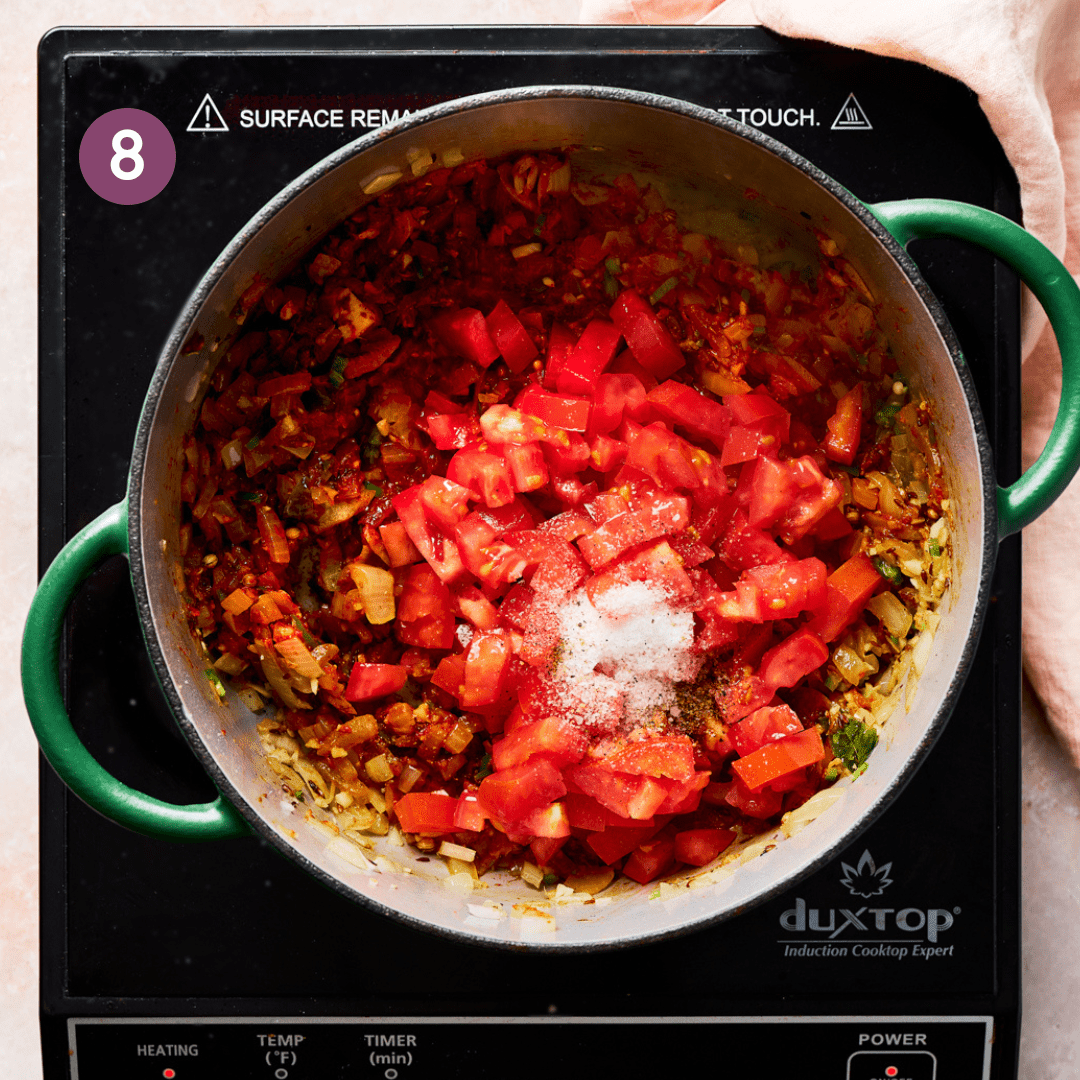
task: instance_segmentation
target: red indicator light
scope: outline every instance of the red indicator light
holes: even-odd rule
[[[166,1080],[174,1080],[176,1073],[174,1069],[170,1068],[164,1068],[162,1075]],[[894,1071],[891,1075],[895,1075],[895,1069]]]
[[[890,1066],[885,1069],[886,1076],[891,1077],[896,1077],[898,1074],[898,1068],[894,1066]]]

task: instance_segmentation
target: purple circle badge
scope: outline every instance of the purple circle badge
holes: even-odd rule
[[[80,145],[79,162],[84,178],[93,191],[110,202],[126,205],[138,204],[153,198],[165,188],[174,171],[176,159],[175,144],[167,128],[157,117],[140,109],[124,108],[110,111],[97,118],[87,130]]]

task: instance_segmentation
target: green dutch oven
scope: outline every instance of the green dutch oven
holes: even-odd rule
[[[1080,463],[1080,292],[1060,261],[1021,227],[977,206],[927,199],[866,206],[829,177],[776,141],[699,106],[631,91],[583,87],[542,87],[496,92],[436,106],[349,144],[302,175],[255,215],[215,262],[187,304],[161,354],[142,412],[134,446],[127,497],[73,537],[46,572],[28,615],[21,666],[27,707],[45,756],[71,790],[110,819],[137,831],[172,840],[211,840],[255,832],[263,836],[319,879],[365,905],[420,927],[474,942],[552,950],[602,948],[654,940],[732,916],[790,887],[833,857],[884,810],[925,758],[955,704],[979,639],[998,542],[1042,513],[1065,488]],[[253,716],[230,690],[223,706],[204,675],[206,663],[187,628],[177,569],[181,443],[196,420],[209,375],[238,330],[231,313],[257,273],[273,281],[292,268],[313,244],[366,200],[363,189],[408,173],[409,150],[460,150],[466,159],[570,145],[588,171],[633,169],[658,178],[673,201],[687,210],[737,205],[748,187],[762,195],[754,208],[777,207],[774,226],[814,250],[813,227],[834,238],[878,301],[878,316],[914,389],[929,399],[936,418],[952,505],[953,574],[933,648],[908,709],[898,707],[884,725],[885,734],[862,777],[842,780],[774,831],[752,842],[731,865],[677,876],[658,903],[632,882],[616,883],[598,904],[565,903],[535,915],[539,893],[508,875],[489,875],[481,892],[449,877],[441,862],[417,863],[418,852],[378,839],[364,852],[286,798],[264,759]],[[146,644],[177,721],[222,794],[211,803],[179,807],[150,797],[116,780],[81,744],[65,712],[58,671],[59,640],[67,607],[83,579],[109,555],[127,553]],[[904,248],[912,238],[943,236],[979,244],[1014,267],[1046,309],[1065,359],[1062,401],[1050,440],[1038,461],[1014,485],[999,487],[971,376],[951,328]],[[184,351],[187,341],[205,342],[197,351]]]

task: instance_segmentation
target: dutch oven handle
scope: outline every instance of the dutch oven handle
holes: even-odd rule
[[[23,690],[27,709],[41,748],[57,774],[76,795],[111,820],[140,833],[177,840],[207,840],[251,834],[249,826],[231,804],[220,795],[210,804],[174,805],[141,793],[115,779],[90,753],[78,737],[67,714],[60,687],[59,660],[60,640],[66,612],[80,584],[110,555],[128,553],[127,528],[127,503],[125,499],[94,520],[69,541],[46,571],[30,607],[23,638],[21,667]]]
[[[1080,290],[1066,268],[1041,242],[1013,221],[983,208],[951,200],[917,199],[873,204],[867,208],[903,246],[918,238],[951,237],[977,244],[1003,260],[1016,271],[1041,304],[1054,331],[1062,357],[1062,391],[1055,423],[1044,449],[1037,461],[1011,486],[997,488],[998,540],[1017,532],[1043,513],[1068,485],[1080,465]]]

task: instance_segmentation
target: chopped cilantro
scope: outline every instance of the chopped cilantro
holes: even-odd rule
[[[234,498],[239,501],[254,503],[260,503],[264,501],[265,497],[264,493],[260,492],[240,492]]]
[[[745,288],[741,290],[741,298],[745,303],[749,304],[751,300],[751,294],[749,288]]]
[[[556,874],[549,872],[544,874],[542,881],[543,885],[548,888],[555,886],[558,882],[558,878]]]
[[[607,272],[612,275],[615,275],[621,272],[622,268],[620,260],[616,257],[610,255],[605,261],[604,265]]]
[[[853,774],[858,775],[865,769],[868,758],[879,740],[877,731],[858,720],[850,720],[844,727],[831,735],[829,740],[833,753],[843,761],[845,765]]]
[[[826,687],[829,691],[834,691],[839,684],[840,677],[831,672],[829,672],[825,675],[824,680]]]
[[[541,232],[546,220],[546,215],[542,214],[539,214],[536,220],[533,236],[540,236]]]
[[[205,676],[212,686],[215,692],[219,698],[223,699],[226,694],[225,687],[216,671],[212,668],[207,668],[204,672]]]
[[[383,489],[378,485],[370,481],[364,481],[363,488],[374,492],[376,498],[383,496]]]
[[[929,554],[935,558],[940,556],[942,552],[941,546],[937,540],[933,538],[930,538],[928,546]]]
[[[649,297],[649,302],[654,305],[678,285],[678,277],[672,276],[665,280]]]
[[[609,271],[605,270],[603,282],[603,287],[605,295],[610,299],[616,299],[618,292],[618,284]]]
[[[652,900],[659,899],[661,895],[661,891],[658,886],[651,894],[650,892],[649,899]]]
[[[333,360],[329,377],[330,384],[336,387],[341,386],[344,381],[344,373],[349,361],[347,357],[336,355]]]
[[[258,434],[251,436],[245,445],[246,449],[253,450],[258,445],[261,440]]]
[[[372,464],[381,457],[379,448],[384,440],[381,434],[374,426],[363,447],[363,455],[366,464]]]
[[[894,420],[896,415],[900,409],[899,404],[889,404],[883,406],[876,411],[874,418],[875,422],[879,427],[889,428],[893,426]]]
[[[478,784],[485,778],[494,772],[492,761],[492,755],[486,752],[481,758],[474,773],[474,781]]]
[[[879,556],[874,556],[871,561],[881,576],[891,583],[896,584],[902,582],[904,575],[900,569]]]
[[[293,615],[291,620],[293,625],[301,635],[305,643],[310,649],[317,645],[316,639],[311,635],[298,616]]]

